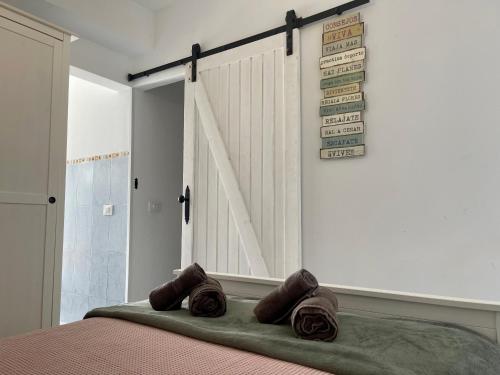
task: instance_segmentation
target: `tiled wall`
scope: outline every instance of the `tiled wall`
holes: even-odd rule
[[[67,162],[65,221],[61,308],[61,322],[66,323],[81,319],[88,310],[96,307],[110,305],[124,302],[126,289],[127,227],[129,179],[129,153],[119,153]],[[103,216],[103,208],[104,204],[114,204],[113,216]]]

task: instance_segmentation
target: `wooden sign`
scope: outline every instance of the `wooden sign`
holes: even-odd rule
[[[365,145],[358,145],[360,146],[346,147],[342,148],[326,149],[320,149],[320,159],[334,159],[351,157],[355,157],[364,155],[365,151]]]
[[[358,72],[330,78],[321,80],[320,85],[320,89],[324,89],[341,86],[353,83],[361,82],[365,80],[365,73],[364,71]]]
[[[324,98],[328,98],[341,95],[344,95],[356,93],[360,91],[360,83],[351,83],[353,84],[349,84],[342,86],[330,88],[323,90],[324,92]]]
[[[356,134],[352,135],[340,136],[325,138],[322,139],[322,149],[329,148],[334,148],[354,146],[364,144],[364,138],[363,134]]]
[[[357,122],[361,122],[361,113],[362,112],[359,111],[355,112],[351,112],[334,115],[328,116],[326,116],[322,118],[323,126],[327,126],[345,124]]]
[[[347,103],[355,102],[363,100],[363,93],[359,92],[359,93],[350,94],[332,97],[330,98],[322,99],[320,103],[320,106],[328,106],[340,104]]]
[[[320,115],[322,119],[322,126],[320,132],[322,143],[320,154],[320,159],[336,159],[357,157],[365,154],[365,127],[362,118],[362,112],[365,108],[364,94],[362,90],[362,84],[365,80],[366,50],[363,45],[364,33],[364,24],[360,19],[360,13],[351,13],[336,18],[323,24],[322,55],[319,62],[321,82],[320,87],[323,91],[323,98],[320,103]]]
[[[363,71],[365,67],[364,60],[360,60],[362,61],[358,61],[346,64],[338,65],[333,67],[322,69],[320,71],[321,78],[324,79],[338,76],[358,72]]]
[[[366,50],[363,46],[362,48],[358,48],[346,51],[332,55],[323,57],[320,58],[320,69],[323,69],[338,65],[344,64],[356,61],[365,60]]]
[[[362,35],[364,31],[364,23],[358,23],[353,25],[343,28],[324,33],[323,36],[323,44],[328,44],[340,40]]]
[[[360,22],[360,14],[359,12],[357,13],[353,13],[338,17],[322,25],[325,33],[328,32],[340,29]]]
[[[327,106],[320,107],[320,116],[329,116],[344,113],[356,111],[360,111],[365,109],[365,104],[364,100],[362,101],[354,102],[350,103]]]
[[[362,35],[354,37],[345,39],[324,45],[323,46],[323,52],[322,56],[326,56],[352,49],[358,48],[362,47]]]
[[[364,122],[355,122],[357,123],[341,124],[321,127],[320,130],[321,138],[335,137],[348,135],[359,134],[364,134]]]

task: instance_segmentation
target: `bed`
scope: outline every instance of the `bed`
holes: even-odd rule
[[[257,324],[251,313],[256,298],[263,297],[282,280],[207,273],[221,282],[227,294],[234,297],[228,298],[228,313],[222,318],[193,318],[184,310],[169,312],[154,312],[146,301],[98,309],[88,313],[87,319],[71,324],[0,340],[0,374],[313,374],[334,373],[338,375],[351,374],[464,374],[498,375],[500,367],[500,350],[498,342],[500,304],[336,286],[325,285],[337,293],[341,308],[341,330],[338,338],[333,344],[296,339],[287,325],[276,326]]]

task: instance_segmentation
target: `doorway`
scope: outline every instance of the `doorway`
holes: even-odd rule
[[[132,159],[132,180],[134,184],[131,196],[131,207],[129,273],[129,284],[128,297],[130,301],[146,300],[152,288],[173,278],[173,270],[180,267],[181,259],[182,217],[181,206],[176,199],[182,191],[183,161],[184,103],[184,80],[151,89],[135,88],[133,92]]]
[[[62,279],[60,322],[63,324],[82,319],[86,312],[97,307],[127,302],[129,205],[130,189],[131,117],[131,88],[71,66],[69,85],[67,154]]]

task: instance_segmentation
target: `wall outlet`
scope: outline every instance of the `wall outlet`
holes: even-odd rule
[[[114,206],[111,204],[106,204],[108,205],[103,205],[103,216],[112,216],[114,209],[113,211]]]
[[[148,212],[151,213],[156,213],[161,211],[161,202],[157,201],[149,201],[148,204]]]

